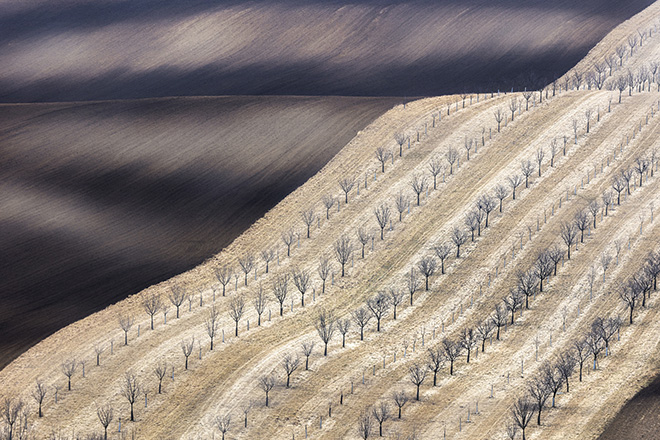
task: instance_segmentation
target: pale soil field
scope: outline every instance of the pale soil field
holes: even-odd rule
[[[357,416],[398,389],[414,392],[406,373],[412,362],[426,362],[426,348],[483,320],[513,283],[516,269],[528,269],[538,251],[557,241],[559,225],[609,187],[611,176],[656,145],[658,117],[644,121],[659,97],[654,93],[635,94],[593,123],[589,135],[580,128],[577,146],[572,143],[572,118],[588,108],[606,108],[611,92],[566,92],[524,111],[466,160],[461,149],[461,166],[404,217],[361,259],[357,257],[343,280],[337,273],[324,295],[319,295],[320,280],[312,275],[316,294],[301,308],[298,294],[293,294],[293,313],[288,302],[283,319],[277,316],[277,305],[271,297],[272,318],[259,328],[250,302],[257,283],[269,291],[274,274],[297,267],[315,271],[319,254],[331,254],[334,241],[343,233],[355,240],[355,229],[364,225],[375,230],[373,208],[405,189],[412,175],[426,169],[429,159],[453,146],[461,147],[465,136],[477,137],[495,127],[493,109],[507,105],[510,96],[476,100],[446,117],[446,102],[455,102],[453,97],[425,99],[392,109],[361,132],[319,172],[209,262],[68,327],[34,347],[0,373],[4,384],[16,384],[16,392],[39,377],[51,384],[66,384],[58,364],[72,357],[86,361],[86,377],[74,376],[72,392],[60,391],[60,403],[45,405],[46,417],[35,424],[41,434],[60,428],[66,433],[98,430],[95,406],[110,401],[125,421],[129,405],[117,394],[124,371],[134,371],[150,391],[149,408],[137,407],[137,422],[129,424],[139,438],[210,438],[215,417],[230,412],[233,420],[231,438],[287,438],[304,435],[305,425],[312,438],[357,438]],[[520,319],[467,366],[461,357],[451,378],[443,368],[437,387],[422,385],[421,401],[405,405],[403,419],[385,422],[385,434],[392,438],[416,430],[420,438],[438,438],[445,428],[453,438],[501,438],[512,401],[524,390],[525,379],[587,329],[595,316],[623,312],[616,290],[617,282],[638,268],[658,236],[647,205],[660,197],[654,176],[600,222]],[[547,148],[552,138],[569,138],[566,157],[561,152],[552,169],[546,159],[541,177],[533,176],[529,188],[518,187],[516,201],[506,198],[502,215],[496,214],[479,238],[463,247],[460,259],[450,258],[446,275],[432,276],[430,292],[418,292],[413,306],[401,305],[396,322],[388,315],[379,334],[371,323],[361,343],[354,327],[348,335],[345,349],[335,335],[324,358],[313,321],[321,308],[343,318],[377,291],[391,286],[403,288],[403,276],[433,244],[448,239],[449,228],[459,224],[476,198],[517,170],[521,159],[531,158],[539,146]],[[646,359],[654,356],[654,340],[637,336],[654,325],[653,306],[639,314],[635,325],[624,328],[610,358],[601,360],[599,370],[586,374],[582,384],[574,380],[571,393],[558,397],[559,408],[547,411],[541,428],[529,428],[532,437],[560,436],[583,439],[595,436],[637,385],[617,386],[634,375],[640,382],[655,369]],[[247,288],[230,286],[227,298],[215,297],[226,339],[210,352],[203,322],[212,302],[213,266],[235,263],[237,257],[270,247],[279,249],[280,261],[267,276],[259,264],[256,283],[251,272]],[[351,191],[349,202],[317,228],[285,257],[279,234],[290,226],[302,230],[298,212],[313,206],[321,212],[319,198],[328,192],[338,195],[337,178],[353,173],[360,176],[361,192]],[[191,308],[186,300],[178,320],[170,309],[166,326],[157,315],[155,331],[148,331],[148,316],[141,310],[140,299],[153,291],[165,295],[172,284],[184,285],[195,295]],[[589,301],[585,279],[589,268],[603,251],[613,252],[613,240],[618,238],[631,243]],[[282,386],[281,358],[287,353],[300,353],[300,342],[317,341],[308,371],[295,371],[291,389]],[[377,145],[398,149],[392,135],[400,130],[411,134],[413,142],[382,174],[373,154]],[[232,336],[233,324],[227,313],[230,298],[244,294],[248,302],[238,338]],[[154,395],[153,366],[163,358],[175,367],[174,380],[166,378],[164,395]],[[274,370],[279,383],[270,393],[270,408],[263,407],[263,392],[256,387],[259,377]],[[196,344],[189,370],[184,372],[180,341],[194,336],[200,343],[202,360]],[[117,313],[131,313],[137,318],[126,348],[117,321]],[[242,406],[252,402],[248,429],[242,427]],[[93,366],[95,344],[106,347],[99,367]],[[442,109],[444,118],[424,135],[424,124],[432,128],[432,114]],[[467,410],[479,401],[479,413],[466,425]],[[540,336],[539,359],[534,361],[534,336]],[[561,325],[564,306],[569,311],[565,332]],[[644,232],[639,236],[639,214],[645,214]],[[620,150],[621,139],[628,133],[632,140]],[[525,361],[524,379],[520,377],[519,361]],[[631,134],[641,119],[642,133]],[[201,308],[197,289],[202,289],[203,301]],[[332,416],[328,418],[328,403],[332,402]],[[110,340],[114,342],[114,354],[109,353]],[[403,343],[409,341],[405,359]],[[488,398],[492,384],[495,398]]]
[[[40,340],[67,325],[143,289],[192,268],[224,247],[276,204],[315,173],[361,129],[401,100],[387,98],[291,97],[209,97],[203,98],[172,98],[106,102],[0,105],[0,244],[2,248],[0,289],[3,306],[0,310],[0,368]]]
[[[614,27],[651,4],[651,0],[516,1],[510,0],[478,0],[406,1],[361,0],[356,2],[228,1],[192,0],[184,4],[174,0],[152,1],[129,4],[112,0],[10,0],[0,7],[0,64],[0,101],[56,101],[228,94],[428,96],[478,90],[530,86],[540,78],[551,79],[573,66]]]

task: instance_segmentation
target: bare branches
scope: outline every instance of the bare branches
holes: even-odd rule
[[[394,138],[397,143],[399,146],[399,152],[400,158],[402,155],[402,147],[406,140],[406,136],[402,133],[398,132],[400,133],[395,133]]]
[[[74,359],[68,359],[68,360],[62,363],[61,365],[61,369],[63,373],[67,378],[68,380],[68,390],[71,391],[71,378],[77,369],[77,361]]]
[[[390,209],[386,205],[382,204],[374,210],[374,215],[376,216],[377,222],[381,230],[381,240],[385,239],[384,238],[384,229],[390,221]]]
[[[258,327],[261,323],[261,316],[264,312],[268,303],[268,300],[262,287],[260,285],[256,291],[253,298],[253,304],[254,308],[257,313],[258,317]]]
[[[387,162],[391,155],[391,153],[383,148],[384,147],[378,147],[375,152],[375,155],[377,159],[381,164],[382,173],[386,172],[385,171],[385,163]]]
[[[317,271],[319,276],[322,280],[322,293],[325,293],[326,280],[330,273],[332,269],[328,257],[324,255],[319,257],[319,265]]]
[[[335,319],[331,312],[327,312],[324,308],[319,313],[316,320],[315,327],[319,336],[324,344],[324,356],[327,356],[327,352],[328,344],[332,337],[334,333],[335,329]]]
[[[188,359],[191,354],[194,347],[195,340],[194,335],[191,339],[187,340],[182,340],[180,345],[184,356],[185,358],[185,370],[189,369],[188,368]]]
[[[507,179],[512,190],[512,197],[514,201],[516,198],[515,193],[516,189],[522,182],[522,178],[519,174],[510,175]]]
[[[453,164],[457,162],[459,155],[457,151],[452,147],[450,147],[445,154],[445,157],[447,161],[450,165],[450,173],[448,174],[452,175],[453,173]]]
[[[162,394],[162,382],[164,378],[167,374],[168,369],[168,365],[165,361],[161,361],[155,366],[153,371],[156,376],[157,377],[159,382],[158,389],[158,394]]]
[[[345,204],[348,204],[348,193],[352,190],[354,186],[356,181],[356,177],[355,176],[351,176],[342,179],[338,181],[340,187],[345,194]]]
[[[229,312],[230,316],[235,322],[235,336],[238,336],[238,325],[244,311],[245,301],[241,295],[237,295],[231,298],[230,304],[230,308]]]
[[[529,180],[529,178],[534,171],[534,166],[530,160],[526,160],[521,161],[521,171],[522,173],[525,177],[525,187],[528,188]]]
[[[527,426],[531,420],[534,414],[535,410],[535,406],[529,399],[525,397],[521,397],[516,400],[511,410],[511,416],[515,425],[519,427],[522,431],[523,439],[525,439],[525,430]]]
[[[331,194],[327,194],[322,197],[322,202],[326,210],[326,218],[328,221],[329,217],[329,214],[330,210],[335,204],[335,197]]]
[[[410,182],[411,187],[413,191],[417,196],[417,206],[420,206],[420,196],[427,188],[427,182],[426,178],[418,175],[414,175]]]
[[[114,415],[113,408],[108,404],[98,407],[97,408],[97,416],[100,422],[104,429],[104,440],[107,440],[107,431],[108,427],[112,421]]]
[[[389,309],[389,298],[382,292],[378,292],[374,297],[370,298],[366,301],[366,305],[373,315],[377,321],[377,332],[380,332],[380,326],[382,317],[386,314]]]
[[[153,293],[144,298],[142,304],[143,308],[148,315],[150,315],[150,327],[152,331],[154,328],[154,315],[160,311],[162,307],[162,301],[160,295],[153,294]]]
[[[276,382],[274,376],[271,374],[262,376],[259,380],[259,386],[265,393],[265,406],[268,407],[269,405],[269,393],[274,387]]]
[[[228,266],[223,266],[221,267],[216,267],[214,270],[216,277],[223,287],[222,295],[225,296],[226,290],[226,285],[230,282],[233,275],[232,269]]]
[[[397,391],[393,392],[392,397],[395,403],[398,408],[398,418],[401,419],[402,408],[408,401],[409,400],[407,395],[404,390],[399,390],[401,391]]]
[[[133,406],[139,396],[141,392],[141,387],[136,376],[131,373],[126,373],[120,389],[120,394],[130,403],[131,411],[130,420],[135,422],[134,415],[134,411]]]
[[[310,280],[311,278],[309,272],[305,269],[301,269],[294,267],[291,272],[293,281],[296,287],[301,295],[301,306],[303,307],[305,306],[304,297],[307,291],[310,286]]]
[[[43,417],[42,406],[44,400],[47,394],[47,387],[41,380],[37,380],[34,387],[32,392],[32,396],[38,406],[38,417],[41,418]]]
[[[283,314],[283,305],[288,293],[288,288],[289,274],[277,274],[275,278],[272,283],[272,288],[273,294],[279,303],[280,307],[280,316],[284,315]]]
[[[498,125],[497,129],[499,134],[500,131],[501,123],[504,119],[504,114],[501,108],[498,107],[494,112],[494,116],[496,121]]]
[[[429,168],[430,172],[433,177],[433,189],[436,190],[437,188],[437,176],[444,171],[444,167],[442,165],[440,157],[435,156],[430,160],[429,164]]]
[[[290,255],[290,252],[291,246],[294,242],[296,237],[296,234],[292,227],[286,231],[282,233],[281,238],[283,242],[287,247],[287,257],[291,256]]]
[[[168,297],[170,301],[176,308],[176,314],[177,320],[179,317],[179,310],[181,305],[184,301],[186,296],[186,291],[184,287],[176,285],[172,285]]]
[[[239,265],[244,273],[244,282],[245,286],[248,286],[248,275],[254,267],[254,256],[250,253],[248,253],[239,258],[238,261]]]
[[[129,345],[127,344],[128,340],[128,333],[130,330],[132,326],[134,321],[132,316],[130,315],[122,314],[118,316],[118,321],[121,328],[124,331],[125,335],[125,344],[123,345]]]
[[[457,227],[453,227],[451,238],[452,240],[457,249],[456,258],[460,258],[460,246],[464,244],[467,240],[467,236],[463,230]]]
[[[301,362],[298,356],[293,357],[291,354],[287,354],[282,361],[282,366],[285,371],[286,377],[287,377],[286,382],[286,387],[289,388],[290,386],[290,377],[295,370],[299,367]]]
[[[397,210],[399,213],[399,221],[401,221],[403,212],[404,212],[409,209],[410,203],[410,201],[407,196],[406,196],[401,192],[399,192],[395,199],[395,203]]]
[[[360,340],[363,341],[364,337],[364,329],[370,320],[372,316],[368,310],[364,307],[360,307],[352,313],[352,319],[360,329]]]
[[[409,378],[412,383],[416,386],[416,400],[418,401],[420,400],[419,395],[419,390],[421,385],[424,381],[428,373],[426,366],[421,366],[415,362],[409,369]]]
[[[342,278],[345,274],[345,265],[349,260],[351,256],[352,252],[352,248],[350,240],[347,236],[343,236],[335,242],[334,251],[335,249],[335,256],[342,269]]]
[[[437,262],[434,257],[429,256],[425,256],[418,262],[417,267],[420,272],[425,276],[425,290],[428,291],[429,289],[429,278],[435,273],[437,266]]]
[[[562,223],[560,230],[560,235],[567,247],[567,259],[570,260],[570,254],[571,246],[576,242],[578,230],[576,225],[572,222],[568,223]]]

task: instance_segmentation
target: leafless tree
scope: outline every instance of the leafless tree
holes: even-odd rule
[[[398,132],[400,133],[395,133],[394,138],[397,143],[399,146],[399,152],[400,158],[402,155],[402,147],[406,140],[406,136],[402,133]]]
[[[619,95],[618,102],[621,103],[622,99],[622,93],[626,88],[628,85],[628,80],[626,76],[620,75],[617,79],[615,84],[618,91],[619,91]]]
[[[363,340],[364,333],[364,329],[368,323],[372,316],[370,312],[364,307],[360,307],[353,312],[352,315],[353,320],[360,329],[360,340]]]
[[[259,382],[259,386],[265,393],[265,406],[268,407],[269,405],[269,392],[274,388],[276,381],[273,375],[269,374],[270,375],[264,375],[260,377]]]
[[[518,432],[519,426],[514,423],[508,423],[506,427],[506,431],[508,439],[511,440],[515,440],[516,437]]]
[[[457,150],[452,147],[449,147],[449,148],[445,154],[445,157],[448,162],[450,166],[450,173],[448,174],[452,175],[453,173],[453,166],[457,161],[459,156]]]
[[[545,153],[542,147],[539,147],[536,152],[536,161],[538,164],[538,177],[541,177],[541,168],[542,162],[545,156]]]
[[[428,291],[429,289],[429,279],[435,272],[437,268],[437,262],[434,257],[430,256],[425,256],[419,261],[417,265],[417,269],[425,276],[425,290]]]
[[[473,140],[471,139],[468,140],[468,139],[466,135],[464,143],[464,147],[466,151],[467,157],[467,161],[469,161],[469,155],[470,151],[472,148],[473,144]]]
[[[517,284],[516,288],[525,296],[525,308],[529,310],[529,297],[534,296],[539,289],[539,281],[537,272],[533,269],[527,271],[520,271],[516,272]]]
[[[588,228],[590,223],[587,214],[585,210],[580,210],[575,214],[574,221],[575,226],[581,231],[581,235],[580,242],[583,242],[584,238],[584,231]]]
[[[97,416],[100,422],[104,429],[104,440],[107,440],[107,433],[108,427],[112,421],[114,415],[113,408],[108,404],[98,407],[97,408]]]
[[[585,362],[590,356],[589,347],[585,339],[580,339],[575,341],[573,345],[573,349],[575,362],[579,367],[579,381],[582,382],[582,376],[583,366]]]
[[[347,236],[343,236],[335,242],[334,248],[335,252],[335,256],[342,269],[342,278],[345,274],[345,265],[350,259],[352,253],[352,249],[351,245],[350,240]]]
[[[553,263],[554,268],[553,270],[553,274],[557,276],[557,269],[558,263],[562,260],[564,255],[564,251],[560,249],[559,245],[554,244],[551,248],[548,249],[547,254],[550,259]]]
[[[247,286],[248,284],[248,275],[254,267],[254,256],[250,253],[248,253],[238,259],[239,265],[244,273],[244,285]]]
[[[261,323],[261,317],[265,310],[268,303],[268,300],[264,291],[262,287],[260,286],[256,289],[253,300],[253,304],[254,308],[257,313],[258,317],[258,327]]]
[[[25,404],[22,400],[5,397],[0,408],[0,414],[6,425],[3,438],[10,440],[20,437],[22,440],[21,432],[17,433],[17,437],[14,437],[14,424],[19,432],[22,430],[22,424],[20,420],[22,412],[24,411]]]
[[[291,256],[290,255],[290,252],[291,246],[295,241],[296,235],[295,231],[291,228],[286,231],[282,233],[281,238],[283,242],[287,247],[287,257]]]
[[[508,177],[509,186],[510,184],[512,191],[512,197],[514,201],[515,199],[515,193],[516,189],[522,182],[522,177],[518,174],[514,174]]]
[[[454,367],[454,363],[460,355],[462,351],[462,345],[458,342],[446,338],[442,340],[441,347],[444,353],[445,358],[449,361],[450,365],[450,375],[453,375]]]
[[[410,295],[410,305],[413,306],[413,299],[415,292],[419,289],[421,282],[418,278],[414,268],[411,268],[410,273],[406,275],[405,280],[408,291]]]
[[[120,390],[120,394],[129,402],[131,409],[130,421],[135,421],[134,416],[134,404],[140,395],[142,389],[140,384],[137,378],[133,373],[127,372],[124,377],[124,381],[122,382]]]
[[[427,182],[426,178],[418,175],[414,175],[410,182],[411,187],[416,195],[417,197],[417,206],[420,206],[420,196],[427,188]]]
[[[386,172],[385,171],[385,164],[388,160],[390,157],[390,152],[386,150],[382,147],[378,147],[375,152],[375,155],[377,159],[381,164],[382,173]]]
[[[518,99],[514,96],[510,99],[509,104],[509,109],[511,112],[511,120],[513,123],[515,116],[515,111],[518,109],[519,105]]]
[[[189,357],[192,353],[194,346],[195,340],[194,336],[189,340],[182,340],[180,345],[184,356],[185,358],[185,370],[189,369],[188,368],[188,359]]]
[[[646,271],[645,272],[643,269],[633,274],[628,281],[633,284],[635,289],[641,292],[642,298],[642,302],[641,306],[646,308],[646,302],[647,294],[649,294],[652,289],[653,285],[653,280]]]
[[[285,371],[286,377],[286,387],[289,388],[290,386],[290,377],[300,365],[300,359],[298,356],[294,356],[290,354],[286,354],[282,361],[282,366]]]
[[[433,386],[435,387],[437,384],[437,374],[440,369],[444,366],[446,359],[444,352],[442,348],[438,346],[428,349],[428,369],[433,372]]]
[[[327,356],[327,352],[328,344],[332,337],[334,333],[335,329],[335,319],[331,312],[327,312],[324,308],[318,313],[316,321],[315,327],[319,336],[324,344],[324,356]]]
[[[507,312],[505,308],[501,304],[497,304],[494,309],[494,313],[491,317],[491,320],[497,329],[496,335],[496,339],[500,341],[500,329],[506,325],[507,319]]]
[[[618,176],[615,176],[612,181],[612,187],[617,193],[617,205],[620,205],[620,198],[621,192],[623,192],[626,188],[626,181]]]
[[[304,297],[306,293],[310,286],[310,280],[311,278],[309,272],[305,269],[301,269],[294,267],[291,272],[293,281],[301,295],[301,306],[303,307],[305,306]]]
[[[343,319],[341,319],[337,320],[337,327],[342,336],[342,348],[345,348],[345,341],[346,335],[348,332],[350,328],[351,320],[347,318]]]
[[[521,429],[522,433],[522,440],[526,440],[525,431],[527,426],[531,420],[535,412],[536,408],[533,402],[526,397],[521,397],[515,401],[511,411],[512,418],[515,424]]]
[[[449,256],[451,252],[451,247],[449,243],[444,242],[440,244],[433,247],[433,251],[440,261],[441,263],[441,274],[445,274],[445,261]]]
[[[402,408],[408,401],[409,400],[407,395],[404,390],[401,390],[393,392],[392,397],[395,403],[398,408],[398,418],[401,419],[402,413]]]
[[[308,370],[309,364],[309,357],[311,356],[315,343],[311,341],[306,341],[301,344],[301,347],[303,351],[303,353],[306,359],[305,362],[305,370]]]
[[[501,124],[501,123],[504,119],[504,113],[501,108],[498,107],[494,112],[494,116],[498,126],[497,131],[498,129],[498,133],[500,132]]]
[[[150,317],[150,327],[152,331],[154,328],[154,315],[160,311],[162,307],[162,301],[160,295],[153,294],[153,293],[144,298],[142,304],[145,311]]]
[[[453,227],[451,238],[453,242],[457,249],[456,258],[460,258],[460,246],[464,244],[467,240],[467,236],[463,230],[457,227]]]
[[[374,210],[374,214],[376,217],[377,222],[381,230],[381,240],[385,239],[384,238],[384,230],[390,222],[391,217],[390,214],[390,209],[386,205],[382,204]]]
[[[437,188],[437,176],[445,170],[441,163],[441,159],[436,156],[430,160],[429,164],[429,168],[430,172],[433,177],[433,189],[436,190]]]
[[[568,223],[562,223],[560,230],[560,235],[567,247],[567,259],[570,260],[570,254],[571,246],[576,242],[578,230],[577,225],[573,222]]]
[[[345,195],[345,204],[349,203],[348,202],[348,193],[352,190],[355,185],[356,180],[355,176],[350,176],[339,180],[339,185]]]
[[[620,61],[619,62],[619,63],[620,68],[622,65],[622,61],[626,53],[627,49],[626,49],[625,45],[621,44],[623,45],[618,46],[615,48],[615,52]]]
[[[400,193],[395,197],[395,203],[397,210],[399,213],[399,221],[401,221],[403,212],[404,212],[409,209],[410,203],[410,201],[407,196],[405,196],[402,192],[398,192]]]
[[[635,170],[639,175],[639,186],[642,187],[643,181],[643,177],[647,172],[649,168],[650,163],[648,159],[641,157],[636,157],[635,159],[635,163],[633,167]]]
[[[381,319],[387,314],[390,305],[388,296],[383,292],[378,292],[374,297],[370,298],[366,301],[366,305],[374,317],[377,321],[377,331],[380,332],[380,327]]]
[[[652,279],[653,283],[653,290],[657,290],[657,278],[660,273],[660,251],[651,251],[647,257],[646,261],[645,270],[648,274],[650,279]]]
[[[539,286],[538,288],[540,292],[543,292],[543,281],[551,276],[553,272],[554,268],[554,262],[550,254],[550,250],[544,250],[539,253],[536,261],[534,269],[536,277],[539,282]]]
[[[225,296],[226,292],[226,288],[227,284],[231,281],[233,274],[232,269],[228,266],[223,266],[221,267],[217,267],[214,269],[216,277],[220,283],[223,287],[222,295]]]
[[[571,350],[567,350],[559,354],[555,363],[555,367],[562,377],[563,382],[566,384],[566,393],[570,392],[569,391],[569,379],[572,375],[574,371],[576,363],[576,359]]]
[[[541,425],[541,414],[544,407],[546,403],[552,392],[545,379],[544,375],[539,375],[531,380],[528,386],[528,391],[530,396],[535,403],[535,407],[537,415],[537,425]]]
[[[477,335],[473,328],[469,327],[464,329],[461,335],[459,342],[462,348],[466,350],[467,356],[467,364],[470,360],[470,356],[472,348],[476,345],[477,341]]]
[[[506,308],[511,314],[511,325],[514,325],[515,313],[522,308],[524,301],[525,295],[517,288],[513,288],[515,289],[511,289],[509,295],[503,298],[503,301]]]
[[[326,279],[330,275],[332,268],[329,259],[326,255],[319,256],[319,263],[317,271],[322,281],[322,293],[325,293]]]
[[[626,187],[627,193],[629,196],[631,194],[630,189],[630,183],[634,171],[631,167],[630,169],[622,169],[621,172],[621,177],[624,181],[626,183]]]
[[[478,208],[484,212],[486,216],[485,219],[485,228],[489,228],[488,227],[489,214],[496,208],[496,202],[492,197],[487,194],[484,194],[478,199],[477,204]]]
[[[95,353],[96,357],[96,365],[99,366],[100,366],[100,356],[104,351],[105,350],[102,345],[98,344],[96,344],[94,348]]]
[[[61,364],[61,368],[63,373],[68,379],[68,384],[67,389],[71,392],[71,378],[77,369],[78,362],[74,359],[69,359]]]
[[[605,318],[597,317],[592,324],[592,331],[594,331],[604,343],[605,347],[606,356],[609,356],[609,345],[612,338],[616,335],[620,328],[622,323],[620,318],[616,316]]]
[[[603,342],[599,333],[596,329],[592,328],[587,334],[585,341],[588,347],[590,353],[593,357],[593,364],[594,370],[596,369],[598,356],[605,348]]]
[[[365,440],[370,436],[373,428],[372,418],[371,417],[371,413],[367,410],[358,418],[358,433],[361,438]]]
[[[608,190],[607,190],[602,194],[601,198],[603,203],[603,207],[605,210],[605,216],[609,215],[608,214],[608,210],[609,206],[612,202],[613,196],[612,191]]]
[[[637,45],[638,41],[637,36],[633,35],[630,35],[627,40],[628,44],[628,45],[630,48],[630,55],[632,58],[634,49]]]
[[[230,306],[229,314],[231,318],[235,321],[235,336],[238,336],[238,326],[239,322],[242,317],[244,310],[245,303],[244,299],[241,295],[237,295],[232,297],[230,303],[229,308]]]
[[[503,206],[503,200],[509,195],[508,190],[505,185],[499,184],[495,187],[494,193],[496,198],[499,199],[499,211],[501,214]]]
[[[274,260],[276,256],[275,251],[272,250],[274,249],[266,249],[261,252],[261,257],[265,264],[265,273],[269,273],[269,263]]]
[[[248,428],[248,415],[254,405],[254,403],[252,400],[248,402],[244,404],[243,404],[241,408],[244,415],[244,428]]]
[[[374,419],[378,422],[379,426],[379,436],[382,437],[383,435],[383,423],[387,421],[391,416],[389,405],[385,402],[381,402],[379,406],[372,408],[372,412]]]
[[[32,392],[32,396],[38,406],[38,417],[42,419],[43,415],[42,408],[43,402],[47,394],[47,387],[41,380],[37,380]]]
[[[326,219],[329,220],[329,214],[330,210],[334,207],[335,203],[335,197],[331,194],[327,194],[322,197],[322,202],[326,210]]]
[[[219,326],[219,313],[214,304],[207,314],[205,321],[205,327],[208,335],[210,339],[210,349],[212,352],[214,345],[214,339]]]
[[[409,378],[416,387],[416,400],[418,401],[420,400],[419,395],[419,390],[421,385],[424,381],[428,373],[426,366],[422,366],[416,363],[414,363],[409,369]]]
[[[482,353],[485,352],[485,347],[486,341],[490,338],[495,326],[494,322],[490,319],[487,319],[477,326],[476,331],[481,341],[482,349]]]
[[[404,297],[404,293],[398,289],[393,287],[388,288],[389,297],[389,301],[393,308],[394,315],[393,318],[395,321],[397,318],[397,308],[403,301]]]
[[[130,315],[124,314],[120,314],[118,317],[118,321],[121,328],[124,332],[125,336],[125,344],[123,345],[128,345],[128,333],[132,327],[132,326],[134,322],[133,317]]]
[[[154,373],[158,379],[159,382],[158,387],[158,394],[162,394],[162,382],[164,378],[167,374],[168,368],[168,364],[164,361],[160,361],[154,368]]]
[[[222,440],[225,440],[225,436],[228,431],[230,430],[231,420],[231,416],[229,413],[222,416],[217,416],[215,420],[215,424],[219,431],[221,432],[222,436]]]
[[[592,109],[587,109],[585,110],[586,126],[586,133],[589,133],[591,115],[592,113]]]
[[[359,241],[361,245],[361,258],[364,259],[365,257],[365,246],[371,241],[372,237],[372,235],[365,229],[361,227],[359,227],[356,233]]]
[[[471,235],[471,241],[475,241],[475,232],[478,228],[480,233],[481,218],[482,216],[478,215],[482,212],[479,210],[473,210],[465,214],[464,223],[470,231]]]
[[[275,278],[272,283],[272,288],[273,294],[279,303],[280,307],[280,316],[284,315],[283,314],[283,305],[288,293],[288,288],[289,274],[277,274]]]
[[[524,160],[522,161],[521,162],[521,171],[522,173],[525,177],[525,187],[528,188],[529,178],[534,171],[534,166],[530,160]]]
[[[179,310],[185,299],[186,295],[186,291],[184,287],[176,285],[172,285],[170,290],[169,297],[170,302],[175,306],[176,310],[176,314],[177,320],[179,317]]]
[[[579,70],[574,70],[573,73],[573,78],[576,89],[577,90],[579,90],[584,76],[583,72],[577,71]]]

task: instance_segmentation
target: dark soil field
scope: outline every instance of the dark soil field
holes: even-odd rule
[[[0,105],[0,265],[2,269],[0,321],[0,367],[32,345],[62,327],[146,287],[192,268],[224,247],[285,196],[306,181],[362,128],[399,100],[382,98],[227,97],[211,98],[183,98],[65,104]]]

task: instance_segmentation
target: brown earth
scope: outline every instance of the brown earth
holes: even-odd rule
[[[193,267],[228,244],[284,197],[313,175],[362,128],[399,100],[382,98],[238,97],[176,98],[127,101],[0,106],[0,243],[1,291],[0,326],[0,367],[54,331],[141,290]]]

